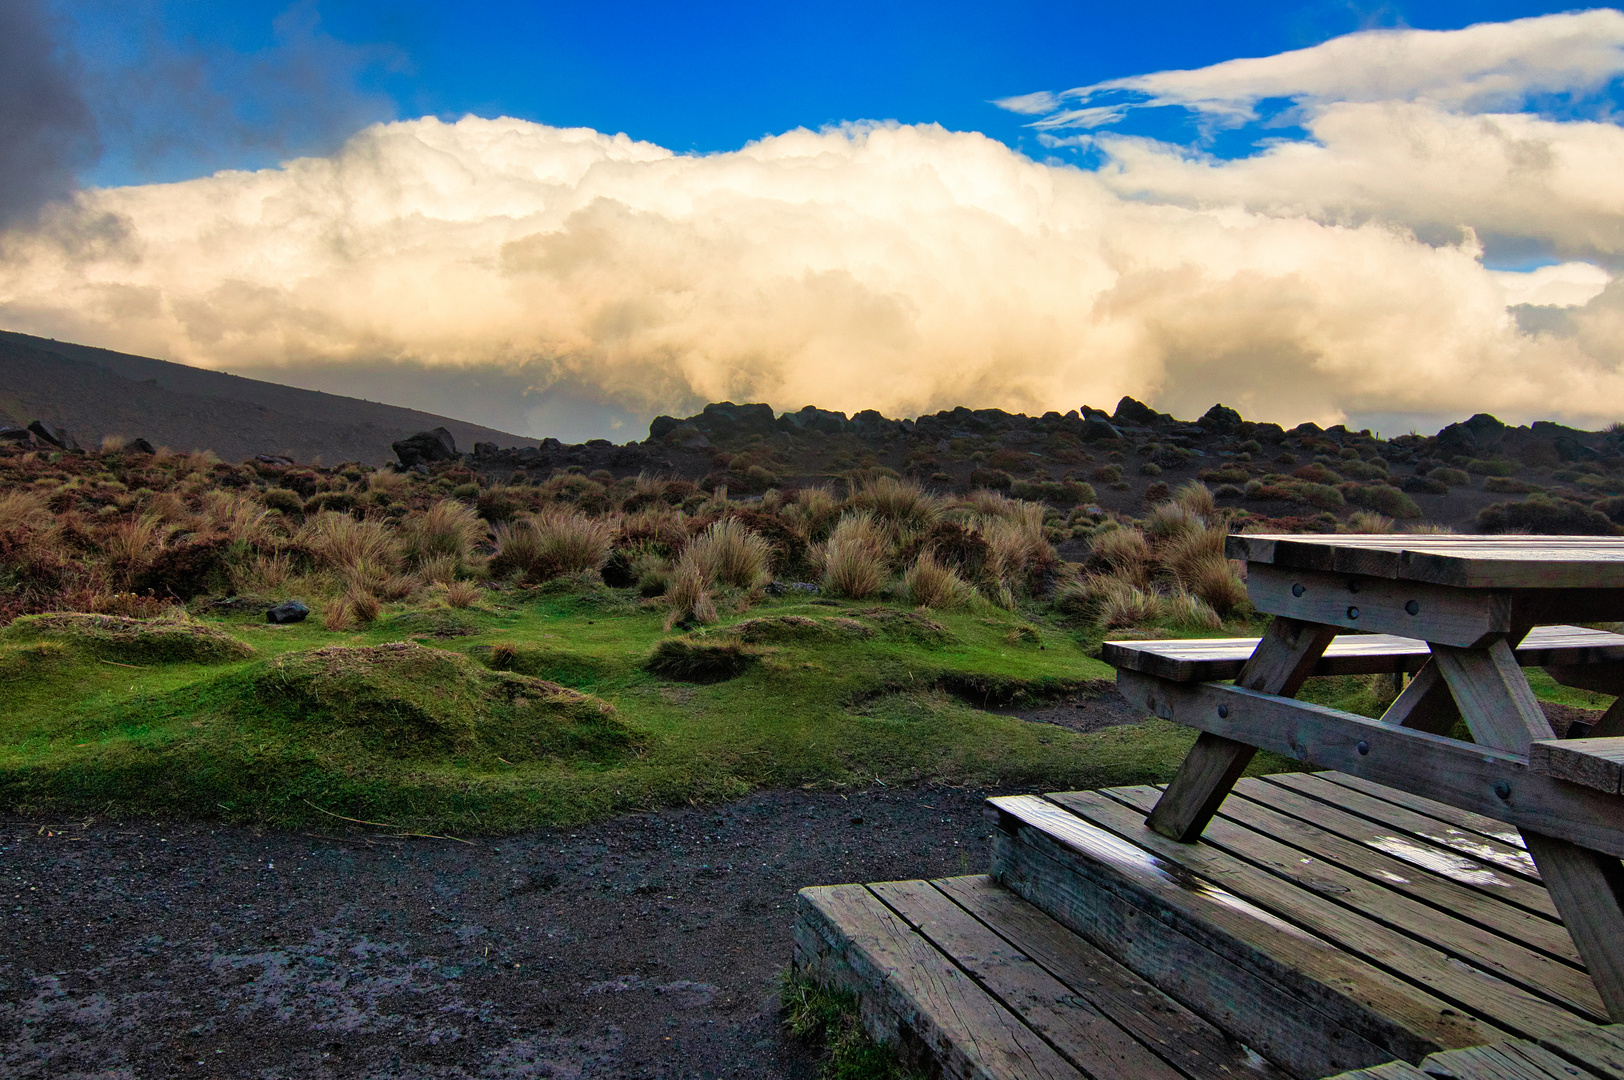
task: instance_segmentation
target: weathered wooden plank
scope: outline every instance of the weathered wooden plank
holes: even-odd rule
[[[1128,700],[1161,718],[1183,723],[1231,740],[1425,795],[1526,829],[1530,828],[1617,856],[1624,855],[1624,799],[1531,773],[1520,756],[1301,702],[1220,684],[1174,684],[1133,672],[1118,672],[1118,686]]]
[[[1331,898],[1303,886],[1305,880],[1323,880],[1353,891],[1359,879],[1330,867],[1319,867],[1311,878],[1281,879],[1291,858],[1271,859],[1268,871],[1232,854],[1218,841],[1185,846],[1138,829],[1138,842],[1157,856],[1207,880],[1222,882],[1226,891],[1295,924],[1433,994],[1503,1030],[1524,1037],[1566,1031],[1585,1020],[1568,1007],[1554,1004],[1493,974],[1451,958],[1437,948],[1375,920],[1342,901],[1346,894]],[[1101,792],[1052,793],[1049,797],[1095,825],[1119,833],[1137,828],[1137,813]],[[1260,860],[1281,854],[1254,836],[1250,846]],[[1229,833],[1217,820],[1209,828]],[[1414,904],[1405,898],[1394,896],[1389,899]],[[1593,1005],[1587,1015],[1599,1015]]]
[[[1541,1045],[1569,1061],[1575,1063],[1608,1080],[1624,1080],[1624,1025],[1609,1025],[1604,1027],[1590,1028],[1540,1040]]]
[[[1264,778],[1266,782],[1284,786],[1322,800],[1331,805],[1464,855],[1481,865],[1491,866],[1539,887],[1539,872],[1524,846],[1521,834],[1512,829],[1497,837],[1429,810],[1436,803],[1418,798],[1413,807],[1385,794],[1393,790],[1371,782],[1357,788],[1350,782],[1358,779],[1341,773],[1275,774]],[[1525,907],[1540,894],[1521,889],[1508,891],[1509,898]],[[1555,906],[1545,897],[1545,906],[1534,909],[1549,911],[1556,919]]]
[[[1327,804],[1295,790],[1260,779],[1241,780],[1222,813],[1250,824],[1255,821],[1273,833],[1314,853],[1485,926],[1570,964],[1583,965],[1543,886],[1517,875],[1505,873],[1454,851]]]
[[[1609,589],[1624,588],[1624,542],[1599,538],[1559,537],[1417,536],[1366,537],[1336,534],[1256,534],[1228,536],[1226,546],[1229,557],[1253,563],[1360,574],[1470,588],[1528,588]]]
[[[1242,741],[1223,738],[1220,733],[1204,733],[1187,755],[1166,791],[1147,819],[1148,827],[1173,839],[1186,843],[1197,838],[1255,754],[1255,747]],[[1287,697],[1296,694],[1335,635],[1331,628],[1276,617],[1237,677],[1237,685]]]
[[[1395,933],[1398,937],[1426,944],[1430,960],[1446,960],[1445,956],[1430,957],[1431,949],[1466,962],[1518,986],[1523,992],[1551,1001],[1566,1012],[1577,1012],[1594,1021],[1606,1021],[1606,1011],[1585,971],[1419,901],[1385,883],[1377,884],[1327,859],[1316,857],[1267,831],[1270,825],[1290,823],[1259,813],[1249,814],[1258,827],[1240,823],[1228,808],[1212,821],[1203,835],[1206,844],[1289,883],[1312,905],[1321,900],[1345,907]],[[1155,800],[1154,787],[1118,787],[1099,792],[1137,811]],[[1263,902],[1226,876],[1223,880],[1252,899]],[[1278,892],[1281,904],[1293,904],[1291,891]],[[1231,799],[1229,808],[1246,800]],[[1065,806],[1065,796],[1053,796]]]
[[[1260,1080],[1286,1080],[1286,1075],[1269,1063],[1246,1052],[1222,1032],[1011,891],[995,884],[986,876],[979,875],[934,880],[935,887],[1069,987],[1076,994],[1192,1080],[1233,1080],[1240,1075],[1255,1075]]]
[[[993,877],[1193,1011],[1300,1077],[1316,1076],[1378,1064],[1396,1056],[1416,1061],[1438,1049],[1479,1043],[1490,1037],[1487,1026],[1457,1016],[1440,1000],[1422,1022],[1408,1024],[1393,1017],[1395,999],[1409,1009],[1411,988],[1204,881],[1161,867],[1153,856],[1035,796],[989,799],[1000,821],[993,833]]]
[[[1525,828],[1522,835],[1548,889],[1613,1020],[1624,1023],[1624,869],[1617,856],[1610,856]]]
[[[1432,1080],[1428,1075],[1415,1066],[1403,1061],[1393,1061],[1369,1068],[1339,1074],[1327,1080]]]
[[[1554,732],[1505,640],[1499,639],[1482,648],[1464,649],[1433,643],[1434,660],[1448,685],[1462,716],[1477,745],[1525,756],[1532,740],[1554,738]]]
[[[1586,1071],[1571,1064],[1549,1051],[1531,1042],[1514,1041],[1497,1044],[1449,1051],[1429,1056],[1422,1064],[1422,1070],[1426,1075],[1451,1080],[1595,1080]]]
[[[867,1006],[879,1008],[899,1026],[870,1032],[893,1045],[903,1039],[902,1028],[931,1053],[947,1076],[997,1080],[1008,1077],[1081,1080],[1083,1075],[1059,1056],[1047,1043],[992,998],[862,885],[805,888],[799,893],[798,925],[818,935],[830,950],[838,953]]]
[[[926,881],[877,882],[869,888],[880,899],[1074,1065],[1093,1077],[1143,1077],[1147,1080],[1181,1080],[1181,1074],[1043,968],[1009,944]]]
[[[1454,806],[1334,770],[1313,774],[1337,786],[1363,792],[1373,797],[1408,809],[1435,820],[1482,836],[1519,851],[1524,847],[1520,832],[1501,821]],[[1516,855],[1518,864],[1537,879],[1537,872],[1525,854]]]
[[[1507,591],[1469,590],[1443,586],[1264,565],[1250,565],[1247,577],[1248,594],[1259,612],[1348,629],[1415,638],[1435,643],[1471,646],[1510,631],[1514,626],[1512,597]]]
[[[1124,667],[1175,681],[1207,681],[1235,679],[1260,640],[1253,637],[1103,642],[1101,659],[1115,667]],[[1612,687],[1624,685],[1624,635],[1579,627],[1555,625],[1535,627],[1514,651],[1519,665],[1546,667],[1560,681],[1557,671],[1595,683],[1600,692],[1620,692]],[[1390,634],[1346,633],[1334,638],[1313,670],[1315,676],[1418,672],[1432,655],[1425,641]]]
[[[1529,753],[1529,767],[1533,771],[1611,793],[1619,793],[1624,779],[1624,737],[1602,738],[1587,737],[1569,740],[1540,740],[1532,743]]]
[[[1564,685],[1599,693],[1617,695],[1624,694],[1624,664],[1611,659],[1601,662],[1585,662],[1559,652],[1552,659],[1551,663],[1540,664],[1555,681]]]

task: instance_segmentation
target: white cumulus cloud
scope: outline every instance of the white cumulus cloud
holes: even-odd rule
[[[1624,16],[1594,12],[1423,37],[1357,35],[1318,47],[1338,63],[1331,75],[1296,60],[1181,85],[1185,101],[1246,103],[1263,94],[1315,100],[1302,119],[1309,132],[1234,161],[1119,133],[1083,136],[1107,154],[1097,169],[1034,161],[983,135],[891,124],[790,131],[724,154],[682,155],[628,138],[509,119],[417,120],[370,126],[333,155],[173,184],[89,191],[41,228],[0,237],[0,326],[408,403],[540,435],[594,407],[631,422],[725,398],[907,415],[962,404],[1034,411],[1105,405],[1128,393],[1185,416],[1221,400],[1260,420],[1440,424],[1476,411],[1595,424],[1624,412],[1624,289],[1613,272],[1624,257],[1624,136],[1613,122],[1469,111],[1484,101],[1504,109],[1506,74],[1521,88],[1590,87],[1607,76]],[[1528,246],[1553,266],[1518,275],[1485,267],[1484,246]],[[1117,108],[1039,92],[1008,103],[1040,121],[1066,110]]]

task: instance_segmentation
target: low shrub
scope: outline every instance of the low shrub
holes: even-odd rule
[[[1535,484],[1505,477],[1491,475],[1484,482],[1484,490],[1489,492],[1511,494],[1529,494],[1541,492],[1545,489]]]
[[[1448,483],[1433,478],[1429,476],[1412,476],[1404,478],[1401,484],[1401,490],[1407,493],[1416,494],[1443,495],[1448,494],[1450,487]]]
[[[1002,470],[978,467],[972,470],[969,477],[969,482],[972,487],[1003,491],[1007,491],[1013,486],[1014,480],[1010,473]]]
[[[1520,502],[1503,502],[1484,507],[1477,515],[1476,524],[1479,531],[1485,533],[1525,533],[1551,535],[1617,535],[1623,532],[1604,512],[1569,500],[1536,496]]]
[[[1351,485],[1344,489],[1347,500],[1355,505],[1395,519],[1405,520],[1422,517],[1422,511],[1410,497],[1402,491],[1383,483]]]
[[[1426,475],[1427,479],[1453,487],[1470,484],[1470,476],[1464,471],[1459,469],[1447,467],[1441,467],[1430,470]]]
[[[538,515],[527,517],[510,527],[498,526],[495,532],[496,551],[490,562],[490,572],[497,577],[519,574],[526,582],[539,582],[574,573],[601,571],[609,557],[614,533],[610,523],[564,507],[552,507]]]
[[[1092,472],[1092,479],[1097,483],[1109,484],[1118,482],[1123,479],[1123,470],[1119,465],[1109,464],[1096,467]]]
[[[976,596],[973,586],[958,576],[951,568],[938,563],[933,555],[928,551],[921,554],[905,574],[904,585],[910,602],[924,608],[947,610],[956,610],[970,605]]]
[[[1509,477],[1514,475],[1520,470],[1521,466],[1519,462],[1507,460],[1479,460],[1475,459],[1467,462],[1466,471],[1471,474],[1493,477]]]

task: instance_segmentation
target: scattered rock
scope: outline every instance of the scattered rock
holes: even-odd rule
[[[270,608],[266,612],[267,622],[274,624],[288,624],[303,621],[309,616],[310,609],[304,602],[295,599],[278,604]]]
[[[39,418],[30,422],[27,429],[42,441],[63,450],[78,451],[82,448],[67,431]]]
[[[402,466],[409,469],[421,464],[453,460],[458,456],[453,436],[448,430],[441,426],[429,431],[419,432],[407,438],[393,443],[392,447]]]

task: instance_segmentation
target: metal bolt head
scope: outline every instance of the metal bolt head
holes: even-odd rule
[[[1419,602],[1415,600],[1411,600],[1406,602],[1404,609],[1408,615],[1415,616],[1419,614],[1420,608]]]
[[[1360,740],[1356,746],[1357,751],[1361,756],[1368,755],[1370,748],[1368,741],[1364,740]]]
[[[1227,718],[1229,714],[1229,710],[1227,705],[1220,704],[1217,708],[1217,715],[1221,718]]]
[[[1509,783],[1503,780],[1494,782],[1493,789],[1496,795],[1502,800],[1508,800],[1511,793],[1511,789]]]
[[[1294,583],[1291,588],[1292,595],[1295,597],[1301,597],[1305,591],[1305,587],[1299,583]]]
[[[1358,619],[1360,615],[1360,609],[1355,606],[1350,606],[1347,610],[1347,618],[1354,620]]]

